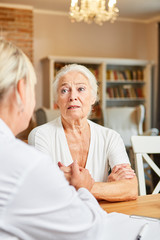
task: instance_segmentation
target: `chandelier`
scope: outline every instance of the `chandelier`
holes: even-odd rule
[[[78,22],[83,21],[87,23],[91,23],[93,21],[98,24],[101,25],[106,21],[109,21],[113,23],[116,19],[118,15],[119,10],[118,9],[116,6],[116,0],[109,0],[108,5],[108,12],[106,9],[106,1],[104,0],[80,0],[82,1],[76,0],[71,0],[70,13],[71,21],[73,22],[77,21]],[[78,3],[78,2],[81,2],[80,7]]]

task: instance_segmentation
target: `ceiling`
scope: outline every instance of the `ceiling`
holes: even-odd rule
[[[159,16],[160,18],[160,0],[117,0],[117,6],[119,9],[120,14],[119,15],[120,18],[127,18],[141,20],[148,20]],[[70,0],[0,0],[0,3],[8,3],[13,4],[28,5],[32,6],[37,10],[47,10],[51,11],[66,12],[66,14],[69,10],[70,4]]]

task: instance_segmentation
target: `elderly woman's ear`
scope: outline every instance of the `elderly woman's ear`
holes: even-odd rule
[[[94,105],[96,101],[96,98],[92,96],[91,105]]]

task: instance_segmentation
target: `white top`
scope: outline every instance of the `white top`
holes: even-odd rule
[[[14,136],[6,124],[0,119],[0,239],[5,239],[5,236],[10,234],[16,236],[20,239],[27,240],[62,240],[83,239],[87,240],[100,239],[106,239],[106,236],[103,231],[103,221],[107,214],[102,210],[94,197],[86,189],[82,188],[76,191],[74,187],[70,186],[66,180],[63,174],[55,164],[54,165],[49,157],[30,146],[15,138]]]
[[[89,126],[90,124],[91,135],[89,151],[86,166],[95,181],[99,182],[103,182],[107,181],[109,166],[112,168],[118,164],[125,163],[129,163],[129,161],[125,148],[123,141],[118,133],[113,130],[104,127],[93,122],[88,119]],[[67,166],[73,162],[71,154],[68,146],[67,141],[63,127],[61,121],[61,117],[60,117],[50,122],[35,128],[31,132],[28,139],[30,145],[34,145],[37,149],[50,155],[54,163],[56,164],[60,161]]]

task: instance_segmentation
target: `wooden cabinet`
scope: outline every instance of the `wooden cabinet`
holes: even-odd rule
[[[141,60],[123,59],[96,58],[74,57],[69,57],[49,56],[43,59],[42,58],[43,74],[43,106],[50,108],[54,108],[52,85],[55,76],[58,70],[65,65],[75,63],[84,65],[91,70],[96,77],[98,82],[99,90],[98,94],[99,96],[99,102],[94,107],[90,118],[99,123],[103,125],[103,116],[102,112],[108,107],[121,106],[136,106],[140,104],[145,104],[146,113],[145,128],[148,129],[151,127],[152,89],[151,78],[152,80],[152,69],[153,63],[148,61]]]

